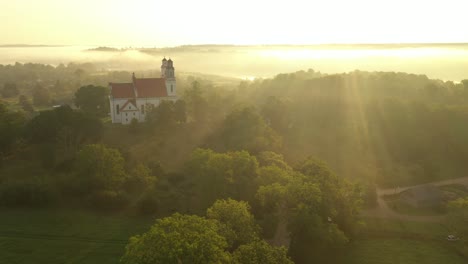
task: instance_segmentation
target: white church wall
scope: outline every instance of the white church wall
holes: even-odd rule
[[[125,125],[129,124],[131,123],[133,119],[135,119],[139,120],[139,118],[138,111],[126,111],[121,113],[121,123]]]
[[[122,121],[122,111],[120,111],[121,110],[123,110],[122,107],[128,100],[128,99],[112,99],[110,100],[111,110],[112,110],[111,113],[112,123],[121,123]],[[118,114],[117,112],[117,107],[118,105],[120,109],[119,112]]]

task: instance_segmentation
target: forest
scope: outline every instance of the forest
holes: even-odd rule
[[[252,81],[184,73],[177,76],[179,101],[162,103],[150,113],[146,123],[133,122],[127,126],[111,123],[108,113],[108,82],[128,81],[131,72],[100,70],[90,63],[53,66],[18,63],[14,65],[0,65],[0,204],[3,208],[75,208],[112,214],[123,213],[156,219],[148,232],[131,237],[120,259],[124,263],[324,263],[363,234],[365,223],[361,213],[377,204],[376,188],[392,188],[460,177],[468,170],[468,79],[460,82],[443,81],[408,73],[355,71],[338,74],[326,74],[310,69]],[[468,215],[468,200],[460,198],[446,206],[460,227]],[[460,229],[460,234],[468,234],[467,230]],[[150,77],[152,72],[140,72]],[[468,256],[466,248],[460,251]]]

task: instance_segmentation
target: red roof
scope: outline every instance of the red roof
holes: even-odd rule
[[[129,112],[134,111],[138,111],[138,107],[137,109],[136,104],[134,101],[135,100],[129,100],[121,107],[122,111],[121,109],[122,112],[131,111]],[[135,109],[127,110],[125,110],[125,109],[128,104],[129,104],[133,105]]]
[[[149,78],[139,79],[135,78],[134,81],[135,86],[137,91],[137,94],[139,98],[155,97],[166,97],[167,95],[166,85],[165,80],[164,78]]]
[[[131,83],[110,83],[111,89],[111,93],[113,98],[133,98],[135,97],[134,93],[133,84]]]

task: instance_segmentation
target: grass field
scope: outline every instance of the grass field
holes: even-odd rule
[[[2,209],[0,213],[0,264],[27,263],[44,263],[53,264],[58,263],[118,263],[129,237],[146,231],[155,219],[134,217],[114,214],[110,215],[78,211],[60,210],[62,211],[30,209],[32,210],[20,209],[16,210]]]
[[[443,263],[458,264],[467,263],[467,260],[457,254],[446,241],[430,241],[414,240],[390,238],[375,238],[366,240],[359,240],[351,244],[349,248],[345,252],[335,263],[340,264],[428,264],[445,264]]]
[[[65,264],[92,263],[118,263],[129,237],[146,231],[155,220],[150,217],[140,217],[117,214],[101,214],[96,212],[46,209],[0,209],[0,264],[30,263]],[[405,264],[468,263],[467,260],[457,254],[456,247],[458,242],[449,242],[445,240],[448,231],[443,224],[411,222],[373,218],[368,218],[363,232],[357,240],[353,241],[343,253],[333,258],[330,263],[345,264]]]
[[[467,259],[458,253],[460,242],[450,242],[445,239],[448,234],[448,230],[443,223],[423,222],[416,222],[375,218],[368,218],[363,232],[356,241],[353,241],[343,254],[339,256],[333,263],[342,264],[429,264],[449,263],[454,264],[468,263]]]

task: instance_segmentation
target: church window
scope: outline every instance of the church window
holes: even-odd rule
[[[145,105],[142,105],[141,108],[141,113],[144,114],[145,114]]]
[[[116,110],[117,114],[120,114],[120,108],[118,103],[116,106]]]
[[[128,113],[125,113],[126,116],[128,116]]]
[[[171,83],[171,93],[173,93],[173,85]]]

